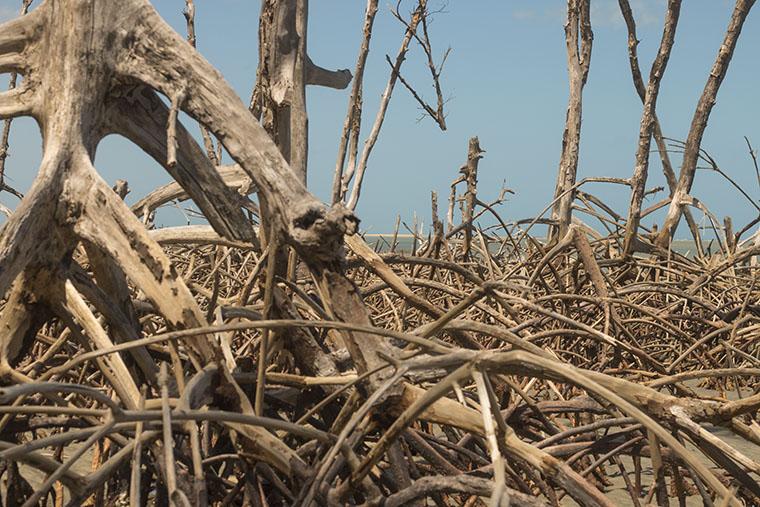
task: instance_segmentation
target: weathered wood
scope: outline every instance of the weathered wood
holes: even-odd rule
[[[205,318],[189,290],[156,242],[150,238],[143,226],[94,169],[91,160],[101,138],[114,130],[126,135],[164,165],[208,215],[219,233],[235,239],[252,239],[252,227],[244,220],[236,197],[175,118],[181,108],[208,126],[257,184],[267,205],[267,220],[287,240],[315,262],[335,263],[343,232],[354,229],[357,219],[341,208],[328,209],[308,193],[268,137],[217,72],[161,20],[147,0],[113,3],[100,0],[48,0],[27,16],[0,26],[0,59],[6,69],[24,72],[24,85],[0,96],[0,116],[31,115],[40,123],[45,153],[38,176],[0,236],[0,292],[4,294],[21,272],[50,273],[47,267],[70,263],[72,252],[79,241],[87,241],[115,263],[175,328],[191,328],[205,325]],[[243,446],[288,475],[298,457],[266,431],[235,426]],[[187,349],[196,368],[222,357],[210,336],[192,338]],[[71,289],[68,298],[75,306],[63,306],[66,312],[86,321],[85,331],[100,341],[106,335]],[[27,336],[32,327],[24,328],[19,319],[28,312],[14,304],[2,314],[17,337]],[[142,81],[168,96],[174,107],[168,111],[148,87],[134,87],[126,94],[122,84]],[[32,286],[37,295],[60,304],[63,294],[41,284]],[[3,361],[18,350],[17,340],[2,336]],[[138,392],[123,383],[117,390],[124,402],[136,403]],[[128,374],[123,366],[112,380],[122,382]],[[243,399],[239,401],[241,410],[253,411]]]
[[[329,71],[315,65],[309,57],[307,49],[308,0],[266,0],[262,2],[259,26],[259,62],[256,85],[252,98],[251,109],[255,116],[261,119],[264,127],[279,147],[285,159],[305,186],[307,177],[308,125],[306,106],[306,85],[318,85],[341,89],[346,88],[351,80],[351,74],[349,70]]]
[[[347,190],[347,182],[344,178],[344,172],[353,173],[357,160],[359,134],[361,129],[362,103],[364,75],[370,44],[375,17],[378,9],[379,0],[368,0],[365,12],[362,34],[362,41],[357,59],[347,113],[344,121],[332,186],[332,203],[341,202]],[[346,172],[344,170],[347,162],[348,168]],[[348,151],[348,163],[346,157]]]
[[[459,170],[463,175],[467,186],[464,198],[464,204],[462,220],[465,225],[464,232],[464,244],[463,251],[465,256],[469,256],[472,238],[473,220],[475,207],[477,199],[477,182],[478,164],[484,152],[479,145],[478,137],[474,137],[469,140],[468,146],[467,163]]]
[[[725,77],[745,20],[756,0],[737,0],[729,24],[728,28],[694,113],[684,149],[684,153],[678,183],[673,195],[665,220],[656,239],[656,244],[665,249],[674,235],[680,218],[684,198],[689,194],[695,177],[701,143],[707,124],[708,119],[715,103],[720,86]]]
[[[634,239],[638,232],[642,205],[648,173],[651,141],[656,121],[655,111],[660,86],[674,42],[681,4],[680,0],[671,0],[668,4],[660,46],[649,75],[649,82],[647,86],[641,120],[635,166],[631,181],[632,187],[626,231],[624,236],[623,255],[630,255],[633,251]]]
[[[567,0],[567,20],[565,27],[569,84],[569,99],[556,186],[554,195],[556,202],[553,207],[552,218],[558,222],[552,229],[552,237],[559,238],[564,237],[571,222],[572,204],[574,200],[580,145],[582,106],[582,93],[587,80],[590,65],[593,39],[590,17],[590,0]]]
[[[620,7],[628,32],[628,46],[629,62],[635,89],[642,103],[646,101],[646,87],[640,69],[637,50],[639,42],[636,32],[636,25],[630,5],[627,0],[619,0]],[[677,186],[677,179],[671,162],[667,144],[664,138],[659,120],[655,110],[653,114],[654,120],[654,129],[653,134],[662,165],[663,171],[671,197]],[[700,256],[703,250],[699,228],[690,210],[686,207],[683,212]]]
[[[137,145],[163,167],[194,201],[212,226],[223,235],[231,239],[246,241],[252,240],[252,230],[239,206],[240,196],[229,188],[222,177],[190,134],[181,124],[176,125],[175,136],[177,143],[177,159],[175,164],[169,164],[166,158],[168,137],[166,126],[171,118],[169,109],[152,90],[142,86],[114,90],[108,109],[108,126]]]

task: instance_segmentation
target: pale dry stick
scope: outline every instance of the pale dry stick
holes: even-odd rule
[[[394,226],[391,244],[390,249],[391,252],[395,252],[395,250],[398,245],[398,236],[401,220],[400,214],[397,214]]]
[[[160,207],[174,200],[182,202],[192,197],[176,180],[157,188],[131,206],[132,211],[138,216],[146,216]],[[226,186],[237,191],[238,196],[237,200],[241,206],[256,216],[260,215],[260,208],[243,195],[248,195],[256,190],[250,177],[242,169],[239,165],[219,166],[217,173]],[[226,239],[231,241],[231,236]],[[197,156],[202,153],[196,152]]]
[[[174,167],[177,163],[177,150],[178,146],[177,139],[177,128],[178,114],[185,98],[185,90],[180,90],[171,96],[171,106],[168,118],[167,131],[167,154],[166,163],[168,167]]]
[[[350,138],[350,150],[347,173],[353,174],[355,166],[358,147],[358,139],[361,123],[363,85],[364,75],[374,21],[378,8],[378,0],[368,0],[365,12],[365,18],[363,28],[363,34],[354,74],[354,78],[346,116],[340,141],[332,188],[332,205],[341,202],[347,189],[344,182],[344,171],[346,154],[349,147]]]
[[[759,187],[760,185],[760,167],[758,164],[757,152],[753,148],[748,137],[744,136],[745,141],[747,145],[749,154],[752,160],[756,175]]]
[[[402,82],[413,95],[418,102],[430,115],[444,132],[446,129],[444,106],[447,101],[443,99],[442,89],[440,82],[440,77],[447,59],[451,51],[451,46],[446,50],[442,56],[440,65],[436,66],[434,62],[432,47],[428,31],[428,15],[423,17],[422,22],[423,35],[421,39],[415,31],[414,36],[426,54],[428,66],[431,76],[436,95],[437,105],[435,110],[423,101],[409,85],[399,76]],[[402,17],[397,18],[406,24]]]
[[[353,174],[347,172],[346,176],[353,176],[353,185],[350,197],[346,200],[346,206],[350,211],[355,209],[360,195],[363,180],[370,154],[377,141],[398,76],[402,64],[408,50],[409,43],[421,20],[425,13],[427,0],[418,0],[418,6],[412,14],[412,18],[407,28],[393,66],[389,80],[383,93],[374,124],[366,141],[360,158]],[[345,176],[343,181],[348,181]]]
[[[472,238],[473,216],[477,199],[477,181],[479,160],[481,159],[484,152],[480,147],[478,137],[471,137],[468,143],[467,162],[459,171],[463,173],[467,186],[464,198],[464,205],[462,217],[462,222],[468,224],[464,230],[463,255],[465,259],[469,259]]]
[[[498,507],[501,505],[502,495],[504,493],[506,484],[505,467],[505,462],[499,448],[493,419],[492,410],[489,394],[482,373],[477,370],[473,370],[472,376],[476,384],[478,396],[480,403],[484,429],[494,471],[494,487],[489,505],[492,507]]]
[[[454,212],[456,200],[456,186],[460,183],[465,181],[465,175],[461,175],[451,182],[448,202],[447,215],[447,224],[448,234],[451,234],[451,232],[454,228]]]
[[[142,441],[141,437],[143,429],[143,421],[138,421],[135,428],[135,435],[134,440],[135,444],[132,451],[132,461],[130,473],[130,486],[129,495],[130,507],[138,507],[142,505],[141,500],[141,492],[140,483],[142,472]],[[142,386],[139,402],[138,410],[145,411],[145,401],[147,393],[147,386]]]
[[[595,291],[604,308],[604,333],[609,335],[610,331],[611,322],[618,324],[620,323],[616,308],[610,303],[609,298],[610,294],[603,274],[594,256],[594,253],[585,233],[576,226],[571,226],[570,230],[568,234],[572,233],[575,246],[579,256],[591,281]],[[602,353],[605,357],[608,352],[606,346]]]
[[[170,500],[176,506],[189,506],[190,502],[182,491],[177,488],[176,469],[176,464],[174,458],[174,441],[172,433],[172,420],[171,411],[169,405],[169,387],[168,389],[169,376],[167,364],[164,361],[161,365],[159,375],[159,381],[161,393],[161,417],[163,428],[163,443],[165,467],[167,494]]]
[[[663,505],[667,504],[667,493],[665,479],[665,470],[659,440],[651,430],[647,432],[647,437],[650,445],[653,473],[653,482],[649,493],[647,499],[651,498],[654,495],[657,499],[658,505]]]
[[[662,248],[667,248],[676,231],[680,217],[684,199],[690,192],[694,181],[701,143],[711,111],[716,101],[717,93],[726,74],[746,18],[754,4],[756,0],[737,0],[723,41],[695,110],[687,138],[678,183],[661,230],[656,239],[656,244]]]
[[[185,0],[185,9],[183,12],[187,25],[187,39],[191,46],[195,48],[196,46],[195,21],[195,6],[193,0]]]
[[[264,405],[264,395],[266,379],[265,377],[268,359],[269,347],[270,329],[266,328],[262,331],[260,343],[257,370],[257,378],[255,394],[254,407],[255,414],[259,416],[263,415]],[[264,291],[264,319],[268,319],[272,312],[273,300],[278,248],[278,239],[272,228],[270,235],[268,249],[266,277]]]
[[[350,374],[322,377],[300,375],[285,373],[267,372],[266,377],[267,381],[272,383],[306,388],[314,386],[331,386],[329,385],[341,386],[356,381],[359,377],[354,374]],[[241,380],[240,375],[235,375],[236,380]]]
[[[245,282],[238,298],[238,305],[242,306],[246,305],[259,275],[260,275],[261,271],[266,265],[265,260],[269,258],[269,253],[271,246],[270,242],[261,253],[255,265]]]
[[[184,426],[186,432],[189,436],[190,444],[190,451],[193,468],[193,492],[195,496],[195,503],[197,507],[206,507],[208,504],[208,496],[207,485],[202,463],[203,459],[198,425],[196,421],[187,421]],[[182,398],[185,394],[185,384],[180,386],[180,397]],[[234,359],[231,364],[227,366],[232,370],[235,366]],[[174,341],[169,344],[176,344]]]
[[[93,344],[93,349],[109,348],[114,345],[91,311],[69,278],[64,283],[65,307],[80,324]],[[139,389],[120,355],[115,355],[105,359],[104,364],[100,366],[104,371],[104,375],[108,375],[107,370],[110,370],[114,389],[125,406],[132,409],[136,408],[139,397]]]
[[[660,378],[646,383],[650,387],[655,388],[674,383],[695,379],[717,377],[725,377],[741,375],[742,376],[756,376],[760,377],[760,368],[725,368],[721,369],[688,371],[673,375]]]
[[[658,52],[649,74],[649,80],[645,95],[644,108],[641,119],[639,137],[639,142],[635,157],[636,161],[634,171],[630,181],[632,188],[626,229],[623,244],[623,256],[632,255],[634,248],[634,239],[638,232],[641,210],[648,173],[651,142],[656,121],[655,113],[660,84],[666,68],[674,42],[676,30],[680,13],[681,0],[669,0],[665,17],[663,34]]]
[[[675,417],[676,424],[685,430],[695,441],[704,440],[714,446],[727,456],[743,467],[749,472],[756,474],[760,473],[760,463],[718,438],[698,424],[692,421],[684,412],[680,407],[673,407],[671,411]],[[760,404],[756,399],[753,408],[757,408]],[[730,411],[734,407],[729,407]]]

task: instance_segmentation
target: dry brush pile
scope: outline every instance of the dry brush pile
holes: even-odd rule
[[[555,214],[556,233],[550,241],[536,239],[523,224],[507,225],[476,193],[479,144],[472,139],[459,183],[465,183],[463,223],[443,228],[434,198],[434,228],[429,238],[416,238],[411,252],[372,248],[357,233],[353,212],[369,152],[358,154],[358,131],[351,120],[361,113],[360,88],[354,87],[341,156],[352,160],[346,173],[339,159],[333,206],[320,204],[303,185],[305,142],[274,143],[266,128],[295,133],[302,127],[297,95],[278,92],[279,47],[272,47],[260,72],[252,116],[218,73],[160,19],[147,0],[47,0],[27,15],[0,26],[0,70],[22,73],[22,86],[0,95],[0,116],[30,115],[41,124],[46,152],[36,181],[3,227],[0,242],[0,288],[3,294],[0,335],[0,499],[7,505],[570,505],[594,506],[668,504],[668,498],[731,506],[760,504],[758,315],[757,248],[728,236],[720,254],[683,256],[646,236],[628,235],[625,220],[569,178],[555,197],[558,215],[580,203],[611,227],[604,238]],[[121,201],[126,187],[108,188],[91,161],[102,136],[116,131],[148,153],[176,179],[129,208]],[[150,229],[151,214],[166,201],[192,198],[211,225]],[[346,87],[345,74],[317,68],[306,56],[305,44],[291,45],[301,83]],[[430,57],[424,0],[410,21],[389,83],[388,100],[409,41],[415,36]],[[176,119],[181,109],[203,124],[205,152]],[[498,216],[500,228],[482,231],[474,222],[485,212]],[[305,20],[297,9],[292,17],[268,16],[269,29],[283,19]],[[445,128],[442,101],[428,112]],[[218,168],[220,146],[237,162]],[[370,33],[374,14],[370,0],[364,34]],[[188,2],[188,29],[194,43],[192,2]],[[362,49],[354,82],[363,73]],[[360,183],[345,196],[354,174]],[[441,71],[430,59],[435,83]],[[570,13],[584,10],[571,0]],[[258,205],[246,196],[258,192]]]

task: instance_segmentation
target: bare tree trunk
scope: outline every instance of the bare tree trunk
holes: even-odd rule
[[[567,0],[567,21],[565,27],[569,83],[569,99],[556,187],[554,196],[557,201],[553,209],[553,219],[558,222],[552,231],[552,237],[563,238],[571,222],[572,205],[575,193],[573,187],[576,182],[578,164],[582,110],[582,91],[588,77],[593,39],[590,20],[590,0]]]
[[[663,75],[673,46],[680,10],[681,0],[669,0],[660,47],[652,66],[646,91],[640,128],[638,148],[636,154],[636,163],[631,182],[632,191],[626,232],[624,237],[623,254],[627,256],[632,253],[641,215],[641,206],[643,201],[648,173],[651,141],[656,120],[655,113],[660,84]],[[620,0],[626,4],[627,0]]]
[[[8,154],[9,144],[9,138],[12,119],[9,118],[4,121],[2,132],[0,135],[0,192],[6,190],[20,198],[24,197],[20,193],[5,183],[5,165]],[[10,74],[9,85],[9,90],[13,90],[17,84],[18,73],[14,72]],[[26,15],[33,0],[23,0],[20,15]]]
[[[342,89],[349,85],[351,74],[348,70],[330,71],[317,67],[307,54],[308,0],[266,0],[262,2],[259,26],[259,63],[256,86],[251,106],[254,113],[278,145],[286,161],[306,185],[308,142],[308,121],[306,107],[306,85],[312,84]]]
[[[756,0],[737,0],[724,40],[721,46],[694,114],[684,149],[684,154],[677,187],[673,195],[663,226],[656,239],[656,244],[665,249],[674,235],[681,216],[682,202],[688,195],[694,180],[701,142],[712,108],[715,104],[718,91],[727,71],[745,20]]]
[[[629,61],[635,88],[643,104],[646,98],[646,89],[638,62],[637,47],[639,43],[636,33],[636,26],[630,6],[627,0],[619,0],[620,8],[628,30],[628,45]],[[677,186],[677,179],[670,158],[659,120],[655,110],[654,115],[654,129],[653,134],[661,161],[664,175],[666,179],[671,198]],[[697,253],[701,256],[703,250],[699,228],[689,208],[684,208],[684,215],[695,242]]]
[[[461,170],[464,176],[467,186],[465,196],[464,211],[463,215],[464,233],[463,256],[468,257],[470,252],[472,237],[472,224],[475,206],[477,199],[477,181],[478,163],[482,156],[483,151],[479,145],[479,141],[477,137],[469,139],[467,163]]]
[[[332,72],[316,67],[307,54],[308,0],[264,0],[261,5],[259,24],[259,62],[256,82],[251,105],[252,112],[258,118],[304,186],[307,186],[308,120],[306,106],[306,85],[313,84],[342,89],[351,81],[351,73],[347,70]],[[297,265],[297,257],[286,244],[278,241],[276,237],[264,237],[264,243],[276,248],[269,257],[265,294],[271,295],[275,289],[271,281],[276,276],[294,278]],[[256,411],[260,414],[263,392],[263,373],[266,367],[265,345],[269,337],[269,331],[265,331],[262,340],[256,396]],[[266,317],[282,317],[287,310],[283,304],[273,306],[269,304]],[[307,348],[291,350],[295,357],[300,359]],[[275,332],[273,342],[283,335]],[[297,340],[289,340],[288,344],[296,344]]]

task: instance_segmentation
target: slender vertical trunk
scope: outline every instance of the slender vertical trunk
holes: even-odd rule
[[[641,206],[643,201],[648,173],[651,141],[656,119],[655,113],[660,84],[674,43],[675,34],[680,12],[681,0],[669,0],[660,47],[652,66],[646,91],[640,127],[639,142],[636,154],[636,163],[631,182],[632,191],[626,232],[624,238],[623,254],[628,256],[632,253],[641,215]]]
[[[646,89],[638,62],[637,47],[639,43],[636,33],[636,25],[630,5],[627,0],[619,0],[620,9],[628,30],[628,46],[629,60],[634,86],[643,104],[646,98]],[[677,186],[677,179],[670,158],[659,120],[655,110],[654,117],[654,128],[653,135],[662,164],[663,173],[667,182],[670,196],[674,193]],[[697,223],[689,209],[685,207],[684,214],[695,243],[697,252],[701,256],[703,250],[699,228]]]
[[[363,36],[359,54],[356,64],[350,99],[341,137],[332,188],[332,205],[342,200],[346,190],[346,184],[344,180],[344,170],[346,163],[346,156],[348,152],[348,172],[352,172],[356,162],[358,149],[358,139],[361,125],[362,109],[363,81],[374,21],[378,8],[378,0],[368,0],[365,12],[365,19],[363,27]]]
[[[593,38],[590,21],[590,0],[568,0],[567,13],[567,22],[565,26],[569,83],[569,100],[562,145],[562,153],[559,165],[555,194],[556,202],[553,209],[553,219],[557,222],[552,231],[552,237],[564,237],[571,222],[572,205],[575,194],[574,187],[576,180],[578,166],[582,110],[582,93],[588,76]]]
[[[479,145],[478,137],[474,137],[469,139],[467,163],[462,169],[467,186],[464,205],[463,222],[465,226],[464,233],[463,256],[468,257],[470,252],[472,236],[472,223],[474,215],[474,210],[477,198],[477,181],[478,163],[482,156],[483,151]]]
[[[678,184],[673,196],[662,228],[656,240],[656,244],[661,247],[666,248],[674,235],[680,218],[683,199],[689,194],[694,180],[702,138],[712,109],[716,101],[717,93],[726,74],[745,20],[756,0],[737,0],[724,40],[721,46],[694,114],[684,149],[684,154]]]
[[[308,120],[306,108],[306,86],[311,84],[340,89],[345,88],[352,78],[349,70],[329,71],[316,66],[309,58],[307,48],[308,0],[263,0],[259,28],[259,65],[257,73],[257,81],[252,100],[251,109],[278,145],[283,156],[305,185],[307,180]]]

